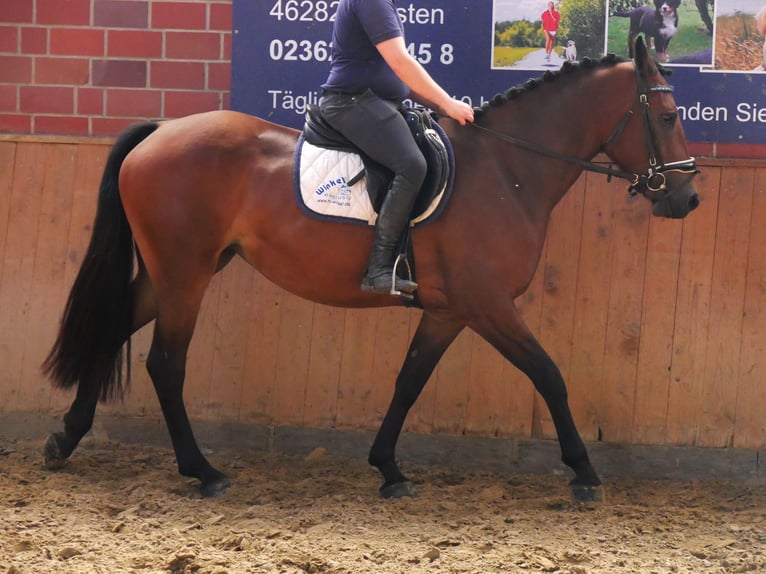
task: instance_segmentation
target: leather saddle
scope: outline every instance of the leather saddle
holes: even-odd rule
[[[405,119],[417,144],[427,161],[428,169],[426,177],[416,200],[413,210],[413,217],[423,213],[437,196],[445,190],[450,177],[450,157],[445,144],[440,135],[433,127],[433,119],[428,111],[414,108],[402,107],[400,111]],[[367,180],[367,189],[373,209],[378,212],[393,177],[392,172],[367,156],[344,136],[330,125],[323,117],[318,105],[308,105],[303,130],[304,140],[314,146],[357,154],[362,160],[364,168],[347,183],[350,187],[364,176]]]

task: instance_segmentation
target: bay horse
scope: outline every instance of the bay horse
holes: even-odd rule
[[[230,485],[227,477],[208,462],[196,443],[182,397],[187,352],[204,292],[213,276],[237,254],[278,286],[316,303],[353,308],[408,305],[399,297],[361,292],[359,284],[373,236],[371,227],[324,221],[305,214],[293,200],[294,151],[299,131],[234,111],[215,111],[162,122],[144,122],[129,128],[116,139],[105,165],[91,240],[65,308],[58,336],[42,368],[59,388],[77,387],[76,397],[64,418],[64,431],[49,435],[43,453],[47,467],[60,467],[92,426],[97,404],[122,393],[124,348],[133,333],[154,319],[154,334],[146,363],[174,448],[180,474],[199,479],[203,496],[218,495]],[[404,420],[446,349],[463,329],[469,326],[526,375],[544,399],[555,424],[563,462],[575,472],[570,484],[576,499],[599,499],[601,483],[574,423],[560,371],[523,322],[513,301],[527,289],[537,267],[551,211],[586,168],[626,179],[631,193],[645,195],[657,217],[683,218],[700,203],[693,182],[697,164],[690,154],[666,74],[638,39],[633,61],[612,56],[570,64],[498,96],[477,110],[475,124],[462,126],[448,119],[440,122],[453,144],[456,167],[452,197],[438,218],[411,231],[419,287],[415,303],[424,311],[396,381],[393,398],[371,448],[368,462],[383,473],[382,497],[413,495],[413,487],[395,463],[395,449]],[[618,168],[590,161],[603,152]]]

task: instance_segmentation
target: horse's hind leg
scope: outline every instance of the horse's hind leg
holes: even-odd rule
[[[225,475],[211,466],[198,448],[182,397],[187,352],[204,292],[211,275],[197,275],[196,279],[167,292],[167,296],[158,295],[157,317],[153,338],[146,365],[154,386],[166,423],[174,449],[180,475],[199,478],[203,496],[214,496],[221,493],[230,485]]]
[[[568,395],[564,380],[558,368],[514,311],[512,324],[498,322],[499,316],[494,316],[482,325],[470,325],[502,354],[502,355],[528,376],[544,400],[549,410],[556,429],[562,454],[562,461],[576,473],[570,484],[574,498],[579,501],[592,501],[601,499],[600,486],[601,482],[591,463],[585,446],[576,428],[568,403]]]
[[[43,449],[44,465],[51,470],[61,468],[73,452],[81,440],[92,427],[100,391],[97,386],[90,384],[79,384],[75,399],[64,417],[64,432],[57,432],[50,435],[45,444]],[[131,286],[134,311],[131,334],[152,320],[156,314],[156,305],[154,293],[151,287],[151,283],[139,257],[139,268]],[[130,335],[126,334],[125,339]]]
[[[415,494],[412,485],[400,471],[395,460],[395,448],[408,411],[417,399],[442,355],[464,327],[463,324],[437,319],[424,313],[411,343],[405,360],[397,379],[392,401],[380,427],[369,454],[369,463],[379,469],[385,480],[380,489],[380,493],[383,498],[410,496]]]
[[[98,399],[98,388],[93,385],[85,384],[79,384],[77,390],[76,397],[69,410],[63,418],[64,422],[64,432],[57,432],[49,435],[43,448],[43,457],[46,468],[53,470],[61,468],[77,446],[84,435],[89,431],[92,426]]]

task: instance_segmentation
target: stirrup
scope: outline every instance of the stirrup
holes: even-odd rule
[[[408,259],[404,253],[399,253],[394,263],[393,268],[390,294],[403,297],[413,301],[414,297],[412,294],[418,287],[416,282],[412,280],[412,271]],[[398,265],[403,261],[406,268],[406,277],[401,279],[411,282],[414,286],[411,291],[402,291],[396,289],[396,281],[398,277]]]
[[[411,276],[411,269],[405,255],[399,254],[394,263],[392,271],[390,275],[390,285],[386,286],[380,284],[384,280],[388,281],[388,273],[384,276],[379,275],[374,278],[365,275],[361,284],[362,291],[383,294],[389,294],[393,296],[398,296],[410,300],[414,300],[412,293],[418,287],[416,282],[412,281]],[[403,260],[406,267],[408,277],[404,278],[397,275],[397,268],[401,260]],[[411,283],[410,289],[397,289],[397,281]],[[376,280],[377,279],[378,287],[376,290]]]
[[[412,278],[412,269],[409,261],[404,253],[400,253],[395,257],[393,274],[391,272],[391,295],[396,295],[403,296],[408,295],[411,299],[412,297],[411,293],[417,289],[418,285]],[[411,290],[404,293],[396,290],[396,279],[401,279],[405,281],[408,281],[415,286]],[[399,277],[398,271],[399,265],[403,261],[407,272],[406,277]]]

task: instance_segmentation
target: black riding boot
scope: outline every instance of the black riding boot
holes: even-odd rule
[[[394,264],[397,256],[399,242],[409,222],[414,201],[414,197],[408,197],[409,193],[394,185],[387,193],[379,212],[375,227],[375,235],[368,264],[361,286],[362,291],[379,293],[394,294],[401,292],[409,293],[417,289],[417,284],[413,281],[394,276]]]

